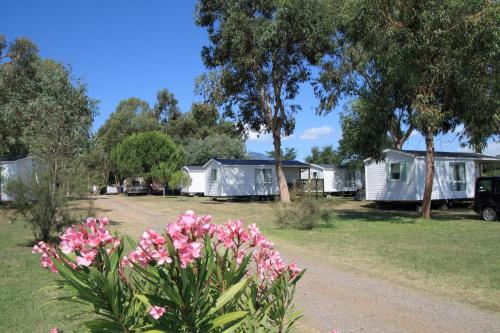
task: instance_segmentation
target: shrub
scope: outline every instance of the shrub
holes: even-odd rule
[[[292,228],[302,230],[310,230],[321,225],[332,225],[333,211],[328,208],[323,208],[318,200],[305,197],[287,204],[281,204],[276,211],[277,218],[276,221],[277,225],[281,228]]]
[[[224,332],[288,332],[298,318],[292,302],[296,284],[304,273],[293,263],[286,265],[255,224],[244,229],[242,221],[231,221],[218,226],[212,223],[210,216],[197,217],[191,210],[179,217],[175,223],[168,224],[164,235],[151,230],[144,231],[138,243],[129,240],[134,250],[127,256],[123,256],[124,249],[123,240],[113,237],[106,228],[107,219],[89,219],[85,222],[67,229],[61,237],[61,243],[57,246],[41,242],[33,248],[33,253],[40,253],[42,266],[59,273],[61,286],[68,292],[67,300],[90,305],[96,319],[80,323],[92,332]]]
[[[16,214],[21,215],[31,230],[35,239],[38,240],[48,241],[56,231],[61,230],[62,226],[71,223],[72,218],[68,208],[66,196],[62,193],[62,189],[54,185],[51,180],[52,178],[46,173],[39,173],[37,177],[34,176],[24,180],[19,178],[10,180],[7,184],[6,188],[6,192],[12,199],[12,207],[16,210]]]
[[[191,177],[185,172],[181,170],[177,170],[179,171],[174,172],[171,177],[168,183],[169,187],[172,189],[180,189],[182,194],[182,189],[191,185],[192,181]]]

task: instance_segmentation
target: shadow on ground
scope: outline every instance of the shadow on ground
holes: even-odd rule
[[[360,203],[357,209],[349,208],[343,208],[335,209],[337,216],[341,219],[346,219],[355,220],[363,222],[379,222],[402,223],[414,223],[422,216],[417,210],[417,205],[414,203],[382,203],[367,202]],[[479,218],[470,207],[470,203],[457,203],[447,210],[442,210],[440,205],[433,205],[431,213],[431,219],[438,221],[462,221],[466,220],[471,222],[479,220]]]

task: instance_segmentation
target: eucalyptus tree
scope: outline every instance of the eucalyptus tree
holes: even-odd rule
[[[308,81],[311,75],[310,64],[317,64],[324,53],[331,48],[330,27],[327,23],[329,19],[322,0],[292,0],[288,1],[270,0],[234,0],[222,1],[200,0],[196,8],[196,23],[208,31],[209,45],[203,48],[202,55],[205,65],[216,72],[211,78],[216,80],[217,92],[205,94],[215,96],[222,105],[226,116],[236,119],[239,124],[258,132],[271,132],[276,159],[276,169],[281,201],[290,202],[288,188],[282,167],[281,148],[282,135],[291,135],[295,127],[295,114],[300,110],[300,106],[294,102],[301,84]]]
[[[20,38],[8,43],[4,36],[0,35],[0,156],[10,156],[23,155],[28,153],[28,148],[26,138],[24,135],[24,128],[31,118],[26,112],[26,107],[27,103],[37,97],[42,87],[38,84],[36,76],[36,67],[39,60],[38,50],[35,44],[25,38]]]
[[[499,137],[500,132],[499,99],[500,87],[498,71],[500,40],[500,4],[491,0],[396,1],[386,0],[352,0],[338,1],[332,0],[331,5],[337,31],[336,38],[341,46],[339,53],[333,53],[331,59],[324,64],[321,80],[322,92],[318,94],[324,106],[334,105],[338,100],[340,87],[355,95],[357,86],[366,90],[372,82],[378,82],[400,102],[412,112],[411,125],[424,136],[426,145],[426,173],[423,203],[423,217],[429,218],[434,171],[434,139],[436,135],[449,132],[462,123],[465,127],[461,135],[465,143],[479,149],[485,146],[488,137]]]
[[[181,115],[180,109],[178,105],[178,101],[173,93],[172,93],[167,89],[163,89],[157,92],[157,101],[153,108],[153,111],[158,120],[163,124],[167,124],[169,120],[174,120],[178,119]]]

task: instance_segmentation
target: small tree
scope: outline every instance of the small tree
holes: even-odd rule
[[[25,221],[31,230],[36,241],[49,241],[54,233],[60,229],[62,225],[69,224],[70,220],[69,210],[67,208],[67,198],[62,192],[62,188],[54,188],[52,185],[52,176],[46,172],[24,179],[18,178],[10,180],[6,186],[6,194],[13,199],[12,206],[16,211]]]
[[[182,194],[182,190],[184,187],[188,187],[191,185],[192,181],[191,177],[185,172],[181,170],[179,170],[172,174],[168,183],[169,187],[173,189],[180,189],[181,191],[181,196]]]
[[[173,169],[171,164],[164,162],[160,162],[159,164],[155,165],[152,169],[150,174],[153,180],[161,183],[162,184],[163,196],[165,196],[165,187],[169,179],[173,176],[174,172],[175,169]]]
[[[163,169],[166,170],[178,170],[183,160],[183,151],[171,140],[169,136],[158,131],[151,131],[142,133],[134,134],[124,139],[118,146],[113,149],[112,158],[118,169],[122,177],[138,176],[141,175],[145,176],[149,175],[155,166],[159,166],[162,162],[166,164]]]

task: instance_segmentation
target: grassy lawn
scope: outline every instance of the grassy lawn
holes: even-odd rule
[[[10,224],[5,210],[0,210],[0,324],[0,332],[49,332],[51,328],[56,327],[72,332],[74,328],[68,318],[78,313],[77,307],[73,304],[57,302],[47,302],[57,296],[56,292],[48,287],[53,286],[55,275],[41,268],[39,262],[39,255],[32,254],[30,242],[32,238],[30,231],[25,228],[22,222]]]
[[[429,221],[417,220],[413,217],[396,216],[390,213],[371,213],[361,214],[338,214],[335,228],[320,228],[310,231],[282,230],[269,230],[272,237],[290,246],[297,247],[315,257],[321,252],[321,258],[338,267],[392,280],[403,285],[443,296],[493,311],[500,312],[500,223],[487,223],[476,220],[452,220],[440,219]]]

